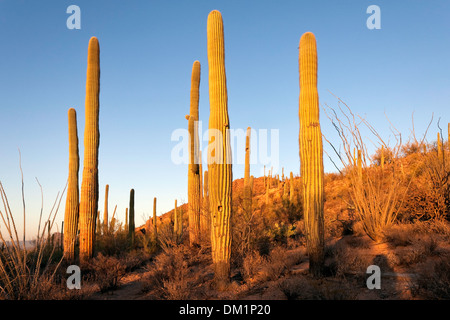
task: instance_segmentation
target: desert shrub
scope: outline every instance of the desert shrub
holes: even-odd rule
[[[198,274],[192,270],[194,266],[202,264],[206,265],[210,264],[209,255],[206,253],[194,248],[192,249],[183,245],[167,248],[156,256],[152,264],[147,267],[149,273],[144,280],[144,285],[143,290],[147,292],[153,290],[160,296],[165,299],[174,300],[190,299],[194,298],[193,293],[194,288],[199,284],[201,280]]]
[[[384,240],[388,242],[391,247],[408,246],[412,244],[415,238],[415,234],[413,229],[411,225],[405,224],[395,224],[384,230],[383,234]]]
[[[266,264],[266,259],[262,256],[256,251],[248,253],[243,260],[243,261],[241,273],[245,282],[252,282],[257,275],[261,272],[262,266],[265,262]]]
[[[349,275],[357,275],[358,280],[362,280],[367,269],[369,265],[373,264],[369,259],[369,258],[360,254],[355,250],[344,244],[336,244],[334,245],[326,246],[325,251],[325,256],[331,260],[327,266],[327,273],[332,276],[339,278],[345,279]]]
[[[129,251],[131,248],[130,241],[128,237],[128,231],[122,229],[121,225],[114,218],[111,223],[110,228],[107,232],[101,233],[97,233],[95,246],[95,251],[100,253],[105,256],[111,256],[120,254]]]
[[[279,283],[279,288],[285,295],[288,300],[351,300],[356,298],[356,294],[353,287],[348,282],[344,280],[337,282],[324,279],[320,280],[310,278],[305,276],[289,278]]]
[[[103,293],[107,291],[117,289],[120,281],[125,275],[127,270],[127,265],[124,261],[114,256],[105,256],[101,253],[100,253],[89,262],[88,268],[90,269],[89,272],[93,274],[94,281],[96,282],[99,287],[101,293]]]
[[[449,180],[450,176],[450,160],[447,155],[443,158],[438,156],[436,151],[432,151],[425,154],[416,154],[415,157],[409,156],[407,159],[409,163],[408,167],[412,168],[412,173],[413,177],[410,188],[402,207],[400,208],[399,217],[403,220],[409,221],[437,219],[445,219],[449,217],[450,203],[450,184]]]
[[[275,223],[272,227],[267,230],[267,234],[270,240],[270,241],[281,244],[287,244],[288,239],[290,238],[294,238],[298,235],[296,226],[292,224],[286,224],[283,222],[279,223]]]
[[[415,281],[411,285],[411,291],[413,295],[421,297],[425,299],[442,300],[446,300],[450,299],[450,255],[445,255],[438,260],[432,262],[431,266],[424,266]]]

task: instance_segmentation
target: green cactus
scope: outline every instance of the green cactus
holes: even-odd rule
[[[300,38],[299,51],[300,93],[299,102],[299,119],[300,125],[299,142],[302,184],[303,186],[303,207],[309,263],[309,269],[310,273],[316,276],[320,276],[323,271],[324,259],[324,218],[323,214],[324,198],[324,181],[323,154],[322,137],[319,120],[319,100],[317,88],[317,53],[315,36],[311,32],[307,32]]]
[[[152,240],[155,244],[158,240],[157,229],[157,218],[156,211],[157,199],[158,198],[154,197],[153,202],[153,225]]]
[[[135,194],[135,190],[131,188],[130,192],[129,211],[128,236],[130,243],[131,247],[134,247],[135,243]]]
[[[200,66],[200,61],[195,61],[192,68],[190,107],[190,114],[186,118],[188,119],[189,139],[190,144],[189,153],[188,186],[188,207],[189,229],[189,238],[191,246],[200,245],[201,215],[200,205],[201,191],[199,160],[199,147],[198,128],[197,124],[199,119],[199,111],[198,107],[199,103]]]
[[[99,44],[97,38],[93,37],[89,40],[86,88],[85,111],[84,153],[84,163],[82,179],[79,215],[80,243],[80,262],[83,264],[93,257],[94,249],[96,225],[96,219],[98,211],[98,158],[99,140],[100,136],[99,131],[99,102],[100,80],[100,69]]]
[[[252,208],[252,189],[250,183],[250,147],[251,129],[252,128],[248,127],[246,133],[245,159],[245,163],[244,186],[244,200],[243,198],[244,209],[247,215],[251,214]]]
[[[211,238],[212,258],[214,266],[214,280],[217,288],[221,290],[226,288],[230,280],[231,242],[231,221],[232,209],[231,205],[232,191],[232,172],[230,139],[229,130],[230,126],[228,114],[227,92],[225,66],[223,23],[221,14],[218,10],[214,10],[209,13],[207,24],[207,41],[209,72],[209,85],[210,107],[209,130],[208,159],[209,194],[211,221]]]
[[[104,212],[104,217],[103,221],[104,231],[103,231],[105,235],[108,231],[108,199],[109,191],[109,187],[108,183],[105,187],[105,195]]]
[[[69,173],[64,221],[66,222],[64,225],[64,252],[66,260],[71,261],[75,259],[75,244],[78,227],[79,213],[79,187],[78,183],[79,163],[78,143],[77,126],[76,113],[75,109],[70,108],[68,112],[69,144]]]

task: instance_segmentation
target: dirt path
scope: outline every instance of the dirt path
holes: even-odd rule
[[[126,275],[120,280],[118,288],[114,290],[103,293],[97,292],[90,297],[90,299],[95,300],[138,300],[143,299],[145,295],[142,291],[143,286],[141,281],[149,271],[145,270],[144,268],[140,268]]]

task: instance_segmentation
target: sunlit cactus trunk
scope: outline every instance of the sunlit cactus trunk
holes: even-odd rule
[[[211,221],[211,244],[216,286],[220,290],[225,289],[230,280],[231,236],[231,221],[232,209],[231,205],[232,189],[232,175],[231,152],[229,130],[230,126],[228,114],[227,92],[225,68],[224,40],[223,23],[221,13],[214,9],[208,16],[207,27],[207,41],[209,72],[209,87],[210,107],[209,130],[208,159],[209,194]]]
[[[201,192],[200,172],[199,165],[200,161],[199,156],[199,146],[198,129],[199,111],[198,107],[199,103],[200,66],[199,61],[195,61],[192,68],[190,106],[190,115],[185,117],[189,120],[188,126],[190,147],[189,152],[188,193],[188,208],[189,230],[189,238],[191,246],[200,244],[201,216],[200,204]]]
[[[133,247],[135,243],[135,190],[131,188],[130,192],[129,209],[129,214],[128,212],[129,217],[128,228],[128,236],[130,243],[131,247]]]
[[[105,188],[105,197],[104,210],[103,227],[103,232],[105,235],[108,231],[108,201],[109,189],[109,185],[107,184]]]
[[[294,173],[290,172],[289,185],[290,188],[289,193],[289,199],[291,203],[294,203],[295,199],[294,179],[293,174]]]
[[[78,227],[79,213],[79,185],[78,181],[79,165],[78,140],[76,111],[71,107],[68,112],[69,151],[69,171],[67,193],[64,222],[64,250],[65,258],[69,261],[75,260],[75,246]]]
[[[153,226],[152,239],[154,243],[156,243],[158,239],[157,232],[157,213],[156,215],[157,208],[156,210],[157,203],[157,199],[158,198],[154,197],[153,202]]]
[[[93,256],[94,250],[96,223],[96,219],[98,208],[98,158],[99,140],[100,136],[99,131],[99,102],[100,80],[100,68],[99,45],[97,38],[91,37],[89,44],[86,88],[85,111],[84,152],[84,163],[81,190],[79,216],[80,230],[80,260],[83,264]]]
[[[251,129],[252,128],[248,127],[246,133],[245,159],[244,185],[244,209],[246,214],[250,216],[252,209],[252,188],[250,180],[250,145],[251,133]]]
[[[127,232],[128,230],[128,223],[129,225],[128,220],[128,208],[126,208],[125,211],[125,226],[124,228]]]
[[[177,202],[176,198],[175,200],[173,216],[173,220],[174,224],[173,226],[174,236],[174,240],[177,244],[181,237],[180,236],[180,229],[179,225],[180,223],[178,215]]]
[[[320,276],[323,272],[324,256],[324,218],[323,214],[324,198],[324,177],[322,137],[319,120],[319,100],[317,88],[317,53],[315,36],[311,33],[307,32],[300,38],[299,53],[300,91],[299,104],[299,117],[300,127],[299,142],[302,184],[303,188],[303,208],[306,233],[307,246],[310,268],[310,273],[316,276]]]

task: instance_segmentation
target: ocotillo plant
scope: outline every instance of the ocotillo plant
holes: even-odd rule
[[[109,186],[110,185],[106,184],[105,191],[105,195],[104,212],[103,227],[103,231],[105,235],[108,231],[108,200],[109,190]]]
[[[153,206],[153,232],[152,234],[153,238],[153,242],[156,243],[158,238],[157,235],[157,226],[156,211],[156,207],[157,199],[158,198],[154,197]]]
[[[124,227],[127,232],[128,228],[128,208],[126,208],[125,211],[125,227]]]
[[[201,190],[199,162],[199,149],[198,126],[199,112],[198,108],[199,102],[200,66],[200,61],[195,61],[192,68],[190,102],[190,115],[185,117],[188,119],[189,141],[190,145],[189,152],[188,185],[188,207],[189,229],[189,235],[190,245],[199,245],[200,231],[201,222],[200,221],[200,206]]]
[[[300,85],[299,110],[299,120],[300,124],[299,141],[302,184],[303,186],[303,208],[306,233],[307,247],[309,259],[309,270],[313,275],[318,276],[322,274],[324,261],[324,218],[323,214],[324,196],[324,181],[323,154],[322,137],[319,120],[319,100],[317,88],[317,53],[315,36],[311,32],[307,32],[301,36],[299,47],[299,63]]]
[[[131,188],[130,192],[129,211],[128,235],[128,236],[130,243],[130,244],[133,248],[135,241],[135,207],[134,209],[135,201],[135,190]]]
[[[84,155],[84,163],[82,179],[80,203],[79,215],[80,231],[80,261],[84,263],[93,256],[94,245],[95,241],[96,219],[98,207],[98,156],[99,140],[100,136],[99,131],[99,106],[100,72],[99,44],[97,38],[93,37],[89,40],[85,107]]]
[[[231,152],[229,131],[230,125],[229,121],[225,67],[224,40],[223,24],[221,12],[214,10],[209,13],[207,24],[207,42],[209,73],[209,87],[210,107],[209,130],[208,159],[209,193],[211,221],[211,245],[215,276],[215,282],[219,290],[225,288],[229,282],[230,278],[231,236],[231,221],[232,209],[231,205],[232,189],[232,175]]]
[[[252,128],[248,127],[246,133],[245,159],[245,163],[244,184],[244,210],[247,216],[251,213],[252,207],[252,191],[250,183],[250,147],[251,129]]]
[[[69,171],[67,193],[65,212],[64,221],[65,221],[64,228],[64,246],[65,258],[70,261],[75,259],[75,251],[74,251],[77,232],[78,228],[79,212],[79,186],[78,182],[79,164],[78,142],[77,127],[76,113],[75,109],[70,108],[68,112],[69,151]]]

